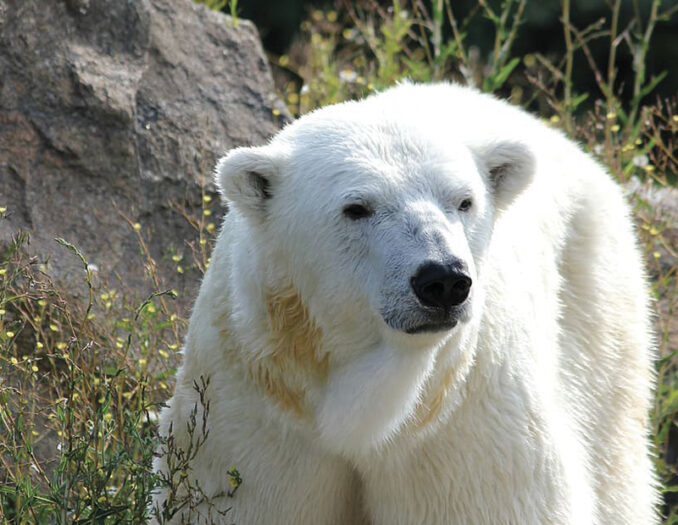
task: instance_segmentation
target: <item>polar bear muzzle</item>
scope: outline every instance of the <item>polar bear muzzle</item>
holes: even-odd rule
[[[454,328],[462,316],[463,310],[462,306],[468,298],[472,284],[472,280],[462,262],[455,259],[450,263],[445,264],[435,261],[427,261],[420,265],[410,282],[412,290],[425,311],[425,320],[416,325],[405,329],[406,333],[413,334],[442,331]]]

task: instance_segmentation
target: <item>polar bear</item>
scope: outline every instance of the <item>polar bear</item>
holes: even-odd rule
[[[646,279],[628,208],[621,191],[599,164],[560,133],[520,109],[470,88],[449,84],[403,84],[358,102],[348,102],[320,109],[287,126],[265,146],[234,149],[218,163],[216,178],[229,208],[191,318],[174,395],[161,416],[161,432],[191,450],[186,477],[226,515],[208,513],[208,504],[195,499],[173,518],[243,524],[498,525],[657,524],[657,491],[647,440],[653,353]],[[196,448],[187,435],[188,421],[201,418],[207,404],[206,439]],[[231,464],[236,466],[244,481],[233,498],[228,497]],[[167,446],[156,461],[157,471],[168,476]],[[169,496],[166,487],[155,495],[154,507],[161,508]],[[198,382],[206,383],[199,401]]]

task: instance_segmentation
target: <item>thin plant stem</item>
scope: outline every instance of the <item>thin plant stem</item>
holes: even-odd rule
[[[566,50],[565,59],[565,71],[563,80],[564,86],[563,113],[565,126],[568,133],[572,133],[573,129],[572,122],[572,77],[574,49],[572,40],[572,36],[570,20],[570,0],[562,0],[562,20]]]

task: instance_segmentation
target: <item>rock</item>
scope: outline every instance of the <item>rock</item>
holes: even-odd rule
[[[670,273],[678,261],[677,253],[678,241],[678,189],[668,186],[658,186],[649,179],[642,181],[638,177],[633,177],[623,185],[631,197],[637,198],[636,206],[638,215],[648,221],[658,226],[661,231],[661,238],[664,242],[657,243],[656,249],[661,255],[657,272],[663,274]]]
[[[270,72],[254,26],[245,20],[237,21],[187,0],[53,0],[0,0],[0,207],[8,207],[4,220],[0,218],[0,246],[20,229],[31,231],[31,251],[49,259],[50,274],[75,291],[84,284],[81,262],[53,240],[59,235],[78,247],[103,275],[119,275],[126,286],[145,296],[153,290],[144,278],[144,263],[136,233],[122,215],[141,224],[153,258],[175,274],[171,283],[189,303],[198,282],[197,270],[178,275],[168,253],[179,252],[190,258],[184,239],[196,239],[196,232],[169,203],[174,201],[191,213],[200,215],[202,179],[212,193],[211,173],[217,157],[230,147],[264,142],[281,124],[286,112],[275,96]],[[222,212],[215,197],[212,206],[214,223]],[[281,118],[273,115],[274,107],[281,111]]]
[[[675,293],[671,279],[667,280],[666,276],[672,275],[678,263],[678,189],[668,186],[658,186],[650,179],[642,181],[634,176],[623,186],[635,201],[637,213],[644,221],[655,226],[656,233],[645,232],[641,239],[651,243],[650,253],[657,254],[658,258],[648,257],[648,273],[653,285],[658,291],[655,306],[658,315],[654,318],[655,330],[662,357],[678,348],[678,319],[674,312],[676,306]]]

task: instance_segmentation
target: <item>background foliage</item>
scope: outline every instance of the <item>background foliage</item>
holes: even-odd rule
[[[293,116],[323,105],[370,94],[406,77],[419,81],[456,80],[499,95],[540,114],[551,126],[559,127],[599,159],[620,182],[643,190],[633,194],[636,216],[659,313],[656,324],[660,356],[656,364],[658,383],[652,419],[652,438],[665,499],[665,524],[678,523],[676,452],[678,397],[676,303],[678,299],[676,228],[658,212],[658,200],[647,196],[669,192],[677,183],[675,134],[678,124],[675,75],[668,75],[670,63],[663,62],[667,33],[677,28],[678,6],[655,0],[596,2],[509,0],[350,2],[319,9],[278,2],[289,13],[273,17],[295,27],[293,32],[272,29],[273,6],[264,9],[260,0],[202,0],[208,6],[234,15],[226,23],[237,24],[242,13],[255,14],[269,35],[269,51],[278,88]],[[0,257],[0,518],[12,523],[137,523],[146,516],[151,488],[164,482],[175,495],[167,508],[156,510],[161,521],[204,500],[200,487],[186,486],[191,452],[177,451],[173,476],[160,480],[151,470],[152,453],[160,444],[155,428],[159,404],[169,396],[186,322],[172,302],[173,295],[146,247],[149,237],[143,225],[127,220],[139,241],[140,257],[155,293],[139,302],[125,286],[97,273],[72,243],[57,240],[80,261],[89,296],[83,305],[56,288],[40,259],[26,255],[27,234],[18,231],[14,242]],[[186,240],[189,255],[167,253],[178,273],[191,266],[205,272],[215,229],[210,210],[212,196],[203,192],[203,208],[198,216],[177,210],[195,228],[195,238]],[[233,495],[243,481],[235,468],[229,472]],[[10,211],[12,203],[0,202],[0,221]],[[198,436],[204,429],[203,421],[191,422]]]

